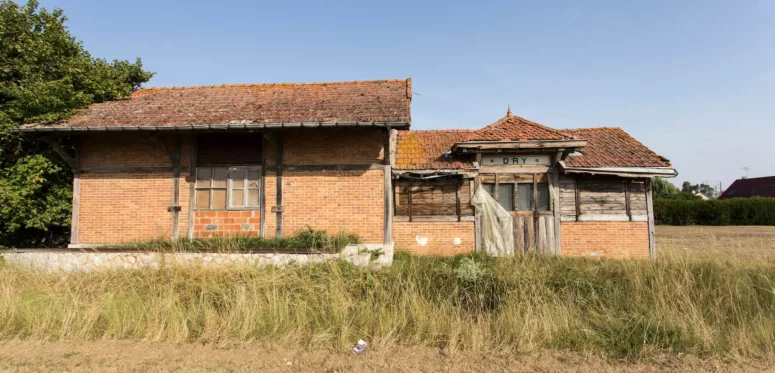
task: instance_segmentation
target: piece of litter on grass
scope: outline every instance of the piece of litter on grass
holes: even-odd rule
[[[367,344],[363,339],[359,340],[353,348],[352,351],[354,354],[358,355],[365,351]]]
[[[287,361],[287,366],[289,366],[289,367],[293,365],[293,364],[290,360],[288,363]]]

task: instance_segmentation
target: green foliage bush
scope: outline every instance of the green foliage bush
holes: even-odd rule
[[[740,198],[724,200],[690,200],[655,198],[654,203],[654,208],[656,223],[663,225],[712,225],[716,226],[729,225],[752,225],[771,226],[775,225],[775,198]]]
[[[31,0],[23,6],[9,0],[0,0],[0,108],[0,246],[52,246],[64,243],[70,222],[72,191],[72,173],[47,144],[13,130],[25,123],[49,123],[63,119],[92,103],[127,97],[152,77],[153,73],[143,70],[140,58],[133,62],[122,60],[109,61],[93,57],[69,31],[65,24],[66,18],[61,8],[50,11],[40,8],[37,1]],[[64,138],[61,144],[72,153],[73,146],[72,139]]]
[[[338,253],[349,244],[356,244],[360,242],[358,235],[341,232],[331,235],[324,230],[316,230],[308,227],[292,236],[280,239],[255,237],[238,236],[220,237],[204,239],[191,239],[183,238],[175,242],[165,238],[129,244],[115,245],[107,245],[103,248],[132,249],[166,252],[237,252],[247,250],[263,249],[284,250],[314,250],[327,253]]]

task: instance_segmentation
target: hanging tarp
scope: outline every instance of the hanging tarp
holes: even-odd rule
[[[480,185],[476,190],[471,201],[480,217],[480,229],[479,231],[482,236],[482,247],[484,252],[491,256],[513,256],[515,251],[514,249],[513,222],[512,216],[493,198]]]

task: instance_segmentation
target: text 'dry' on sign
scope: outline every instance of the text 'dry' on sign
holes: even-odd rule
[[[550,166],[550,155],[517,155],[500,154],[496,155],[482,155],[482,166]]]

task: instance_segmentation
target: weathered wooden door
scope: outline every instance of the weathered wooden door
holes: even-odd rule
[[[492,175],[480,175],[486,189],[505,209],[509,210],[513,218],[513,230],[515,245],[515,252],[520,253],[536,252],[549,254],[556,252],[555,227],[555,220],[552,205],[550,178],[545,174],[496,174]]]
[[[536,214],[514,214],[514,230],[515,248],[517,252],[526,253],[533,252],[551,254],[555,252],[555,231],[554,227],[555,221],[554,217],[551,211],[543,212]]]

